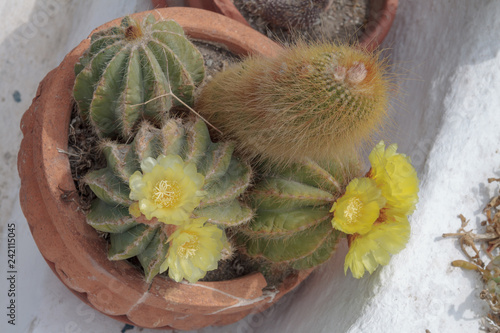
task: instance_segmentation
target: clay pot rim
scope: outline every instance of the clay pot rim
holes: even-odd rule
[[[83,301],[108,316],[138,326],[150,328],[166,328],[195,329],[210,325],[223,325],[239,320],[257,308],[262,311],[295,287],[310,274],[310,270],[288,277],[270,303],[261,293],[266,284],[262,274],[254,273],[235,280],[216,282],[201,282],[195,285],[174,282],[159,276],[155,277],[151,286],[145,283],[142,273],[124,261],[113,262],[108,260],[106,254],[106,243],[85,221],[85,217],[78,209],[77,204],[65,202],[61,199],[61,191],[76,191],[71,174],[68,156],[59,151],[67,151],[68,128],[73,102],[71,88],[74,82],[74,64],[91,43],[88,37],[68,54],[58,68],[50,72],[42,82],[30,108],[23,117],[21,125],[24,136],[18,159],[18,168],[21,179],[20,199],[22,208],[40,252],[61,281]],[[147,15],[152,14],[157,18],[173,18],[184,27],[186,34],[196,39],[211,39],[218,43],[223,43],[229,50],[239,54],[247,54],[251,51],[263,55],[275,54],[281,49],[277,44],[267,39],[261,39],[261,34],[218,14],[190,8],[168,8],[134,14],[130,16],[141,20]],[[200,324],[195,321],[219,312],[221,317]],[[95,29],[92,33],[120,23],[121,18],[109,22]],[[235,298],[247,299],[251,305],[234,307]],[[205,34],[200,15],[212,23],[210,30]],[[151,317],[152,310],[165,312],[165,320]],[[192,316],[194,322],[187,325],[179,317],[187,314]],[[245,285],[242,291],[234,290],[234,282]],[[203,296],[210,297],[210,305],[205,302]],[[219,33],[225,33],[227,37],[221,37]]]
[[[370,0],[371,5],[375,5],[375,11],[370,10],[368,23],[367,21],[364,31],[359,41],[359,46],[369,51],[375,50],[382,42],[390,30],[396,14],[398,5],[398,0]],[[198,0],[186,0],[189,6],[211,10],[212,10],[214,6],[216,11],[241,23],[250,26],[250,25],[234,5],[233,0],[215,0],[202,2]]]

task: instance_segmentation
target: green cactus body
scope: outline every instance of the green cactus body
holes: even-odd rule
[[[266,177],[256,185],[249,195],[250,200],[256,209],[255,218],[248,224],[239,229],[238,240],[239,244],[249,256],[256,258],[263,258],[275,265],[283,267],[287,266],[296,269],[305,269],[314,267],[324,262],[331,257],[342,234],[332,227],[330,210],[334,202],[343,192],[349,181],[354,177],[353,173],[357,170],[357,164],[353,162],[344,165],[337,163],[325,168],[309,159],[305,159],[303,163],[296,163],[284,170]]]
[[[377,60],[377,56],[351,47],[326,43],[309,46],[300,43],[296,46],[285,50],[274,58],[253,57],[216,75],[205,87],[196,103],[197,110],[228,137],[234,139],[238,145],[237,149],[251,158],[270,161],[274,164],[283,165],[308,157],[321,162],[329,161],[335,156],[341,156],[354,151],[362,143],[369,140],[373,134],[384,122],[386,116],[389,82],[383,69],[384,64]]]
[[[110,260],[120,260],[137,256],[144,269],[147,281],[151,281],[158,272],[168,250],[167,239],[170,233],[168,229],[169,225],[152,220],[146,221],[142,218],[134,218],[129,211],[129,207],[133,202],[129,197],[129,177],[140,169],[140,162],[149,157],[155,158],[160,155],[178,155],[186,162],[193,162],[198,170],[205,178],[203,189],[206,195],[198,207],[194,209],[191,218],[206,217],[208,222],[223,228],[246,224],[253,216],[252,209],[239,201],[239,197],[250,183],[251,171],[248,165],[235,159],[232,155],[233,145],[227,142],[212,143],[205,123],[199,119],[183,124],[180,119],[170,118],[160,130],[146,122],[142,123],[133,141],[129,144],[121,144],[107,140],[103,141],[101,148],[107,160],[107,168],[90,172],[85,177],[85,181],[96,195],[87,217],[87,222],[96,229],[110,234],[110,245],[108,256]]]
[[[92,35],[90,48],[75,66],[76,79],[73,93],[82,118],[91,122],[100,137],[114,138],[119,137],[127,139],[134,134],[141,120],[146,119],[153,123],[158,124],[167,117],[172,106],[178,104],[176,97],[188,104],[192,104],[194,88],[204,79],[204,67],[202,55],[186,37],[181,27],[173,20],[157,21],[151,14],[140,23],[129,17],[123,19],[120,26],[101,31]]]

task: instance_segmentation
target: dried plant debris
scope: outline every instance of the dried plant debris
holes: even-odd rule
[[[480,273],[485,284],[484,290],[481,291],[480,298],[488,302],[491,311],[485,319],[484,317],[482,331],[500,333],[500,251],[496,250],[500,245],[500,195],[492,198],[483,210],[487,220],[481,222],[481,226],[485,227],[484,233],[474,233],[465,229],[469,221],[462,215],[458,215],[463,223],[457,233],[451,233],[443,234],[443,237],[457,237],[459,241],[461,248],[468,260],[456,260],[452,262],[452,266],[470,270],[474,270]],[[485,254],[491,261],[486,265],[480,257]],[[487,182],[500,182],[500,178],[489,178]]]
[[[98,150],[98,138],[90,125],[81,119],[75,106],[72,111],[68,136],[68,150],[58,149],[59,152],[68,155],[72,175],[77,191],[60,188],[61,194],[60,198],[65,202],[74,202],[78,204],[79,208],[85,212],[90,208],[90,202],[96,197],[90,189],[82,180],[83,176],[89,171],[104,166],[105,162]]]

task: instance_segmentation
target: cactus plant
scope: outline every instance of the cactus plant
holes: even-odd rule
[[[323,11],[329,2],[328,0],[312,0],[308,1],[294,0],[250,0],[244,2],[245,8],[251,13],[260,17],[274,27],[289,28],[307,28],[313,25],[319,18],[320,13]]]
[[[295,163],[284,170],[280,170],[272,173],[263,178],[248,195],[252,206],[256,209],[255,217],[250,223],[239,228],[238,240],[239,244],[248,255],[255,258],[263,258],[276,267],[290,267],[296,269],[305,269],[314,267],[324,262],[332,256],[339,240],[343,237],[343,233],[333,228],[331,223],[332,215],[330,211],[332,205],[343,193],[347,184],[358,172],[357,162],[353,161],[344,164],[339,162],[323,166],[307,158],[300,163]]]
[[[104,169],[92,171],[85,176],[84,180],[96,195],[86,221],[96,229],[110,234],[110,244],[108,256],[109,260],[120,260],[137,256],[145,272],[147,282],[151,281],[154,276],[166,269],[165,263],[171,234],[179,234],[175,226],[183,230],[193,221],[193,225],[206,221],[222,229],[246,223],[252,218],[253,214],[251,209],[239,201],[239,197],[250,183],[251,171],[248,165],[232,157],[233,143],[225,142],[212,143],[205,122],[198,119],[189,121],[184,125],[180,119],[170,118],[160,130],[146,122],[142,123],[133,141],[129,144],[122,144],[109,140],[104,140],[100,146],[108,164]],[[200,228],[189,227],[184,236],[188,238]],[[148,197],[142,195],[149,185],[154,193]],[[165,220],[165,209],[168,215],[179,216],[177,220]],[[164,166],[166,162],[169,166],[163,171],[157,164]],[[177,200],[182,204],[170,205],[172,200]],[[214,229],[207,229],[210,234],[216,234]],[[192,282],[201,277],[197,272],[197,279],[188,279]],[[156,206],[157,210],[151,209],[151,205]],[[174,177],[172,181],[167,177]]]
[[[150,16],[140,24],[128,18],[123,19],[121,26],[93,35],[91,48],[75,68],[77,75],[74,92],[82,117],[88,119],[100,137],[119,138],[123,141],[104,140],[100,146],[108,164],[105,168],[88,173],[84,180],[96,195],[86,221],[96,229],[110,234],[109,260],[119,260],[137,257],[144,269],[147,281],[167,270],[171,279],[195,282],[215,267],[227,242],[223,228],[234,227],[236,241],[244,253],[263,262],[262,271],[269,275],[288,269],[305,269],[315,267],[330,258],[344,232],[351,235],[351,242],[371,231],[383,208],[390,207],[394,212],[399,198],[412,191],[394,192],[380,172],[384,159],[377,162],[371,178],[354,179],[359,169],[353,156],[359,144],[366,141],[385,117],[389,81],[376,54],[370,54],[345,46],[325,43],[308,46],[303,42],[271,59],[254,57],[216,76],[202,91],[196,105],[197,109],[237,144],[241,153],[262,162],[264,173],[248,197],[256,215],[252,222],[253,210],[238,200],[249,185],[251,173],[249,165],[232,157],[234,146],[229,141],[212,142],[205,121],[192,119],[184,125],[181,119],[169,117],[168,111],[175,101],[185,104],[192,101],[194,84],[203,78],[203,65],[199,66],[199,56],[173,21],[157,22]],[[392,225],[384,224],[365,239],[381,237],[381,230],[395,231]],[[403,221],[412,204],[411,200],[396,215]],[[358,263],[359,250],[348,259],[351,266]]]
[[[123,19],[120,26],[97,32],[92,35],[90,48],[75,66],[76,79],[73,92],[81,117],[91,123],[100,137],[121,138],[127,139],[133,135],[142,119],[146,119],[158,125],[167,117],[172,106],[185,103],[190,105],[193,101],[193,93],[195,86],[203,80],[204,76],[203,58],[195,46],[188,40],[180,26],[172,20],[156,21],[153,15],[149,15],[140,23],[129,17]]]
[[[294,47],[283,51],[279,56],[272,58],[252,57],[215,76],[203,90],[196,103],[196,109],[227,136],[237,142],[238,150],[252,158],[257,158],[261,161],[268,160],[278,165],[300,160],[304,156],[320,162],[327,162],[335,156],[341,156],[353,151],[363,143],[370,140],[372,135],[385,122],[390,81],[384,69],[384,62],[378,60],[378,55],[347,46],[322,43],[310,46],[300,43]]]
[[[347,237],[350,248],[345,261],[344,270],[350,269],[355,278],[363,277],[365,271],[371,273],[380,265],[385,265],[389,262],[391,254],[396,254],[404,248],[409,238],[410,228],[407,216],[413,212],[418,199],[418,178],[409,158],[402,154],[396,153],[397,145],[391,145],[386,149],[384,142],[379,142],[372,151],[369,157],[372,167],[364,177],[359,177],[359,169],[355,160],[338,160],[322,166],[308,158],[289,167],[276,169],[264,177],[249,194],[251,202],[257,213],[251,223],[239,228],[238,241],[247,254],[255,258],[263,259],[269,263],[263,270],[271,276],[287,266],[297,269],[305,269],[314,267],[326,261],[333,253],[338,240],[343,237]]]

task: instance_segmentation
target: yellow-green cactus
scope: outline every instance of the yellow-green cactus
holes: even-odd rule
[[[352,152],[364,142],[368,141],[386,119],[388,95],[390,85],[384,63],[378,60],[378,54],[368,53],[350,46],[321,43],[308,46],[302,42],[295,46],[284,50],[274,58],[252,57],[218,74],[203,89],[196,103],[197,111],[235,142],[239,151],[250,157],[283,165],[309,157],[316,161],[325,162]]]

